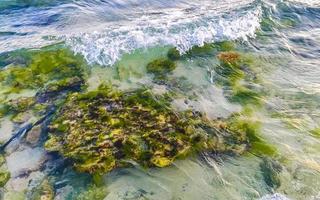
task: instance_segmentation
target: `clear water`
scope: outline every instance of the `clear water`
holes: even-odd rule
[[[117,0],[107,1],[89,0],[58,0],[52,1],[0,0],[0,50],[2,54],[24,48],[38,48],[61,42],[76,53],[84,56],[93,71],[88,79],[88,90],[94,90],[100,83],[110,81],[122,89],[137,88],[146,85],[152,87],[154,92],[162,93],[170,88],[153,83],[150,75],[146,74],[145,65],[154,59],[165,55],[170,47],[175,46],[182,54],[194,46],[218,41],[231,40],[237,42],[239,50],[253,55],[257,59],[258,73],[263,80],[259,85],[267,95],[263,100],[264,106],[254,111],[254,118],[262,122],[262,137],[269,143],[275,146],[279,153],[277,159],[284,168],[280,175],[281,186],[275,190],[269,187],[263,179],[261,167],[262,159],[249,153],[238,157],[217,156],[204,153],[198,156],[176,161],[173,166],[162,168],[143,169],[137,165],[133,168],[116,170],[104,176],[104,187],[109,191],[105,199],[169,199],[175,200],[214,199],[290,199],[295,200],[320,199],[320,138],[309,131],[320,127],[320,2],[316,0],[294,0],[290,1],[272,0],[199,0],[195,1],[183,0]],[[178,61],[178,67],[171,76],[172,80],[184,76],[184,84],[180,89],[184,95],[174,100],[173,107],[182,110],[190,108],[204,112],[211,118],[224,117],[241,110],[241,105],[232,103],[227,100],[225,91],[214,81],[208,72],[212,72],[217,61],[215,57],[205,57],[200,56]],[[42,147],[32,147],[15,142],[6,149],[6,165],[13,176],[1,191],[2,199],[28,199],[30,191],[45,177],[52,176],[52,167],[59,166],[59,159],[54,159],[45,153]],[[55,199],[74,199],[78,192],[86,189],[89,179],[86,174],[78,174],[68,167],[55,172]],[[0,120],[0,138],[9,138],[15,128],[6,117]],[[194,100],[185,105],[185,96],[197,96]],[[26,91],[19,96],[33,95],[35,91]],[[23,177],[19,173],[26,170],[32,171]],[[12,93],[8,98],[18,98]]]

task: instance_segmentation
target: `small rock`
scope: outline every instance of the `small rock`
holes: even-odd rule
[[[20,174],[24,174],[25,172],[29,172],[34,171],[40,168],[43,163],[44,163],[46,159],[46,155],[45,151],[41,148],[36,148],[24,147],[26,148],[21,151],[19,151],[11,153],[7,158],[6,156],[7,165],[10,172],[13,177],[19,176]]]
[[[28,133],[25,140],[27,140],[25,141],[33,146],[36,145],[39,140],[41,135],[42,129],[40,125],[33,127]]]

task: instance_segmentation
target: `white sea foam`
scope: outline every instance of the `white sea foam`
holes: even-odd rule
[[[283,195],[278,193],[277,193],[270,195],[266,195],[259,199],[262,200],[290,200],[290,199]]]
[[[198,9],[195,11],[176,9],[171,9],[163,10],[159,13],[151,13],[143,15],[130,21],[130,25],[127,24],[127,21],[123,23],[111,24],[106,25],[103,29],[89,33],[74,34],[65,38],[68,44],[75,52],[83,55],[89,63],[96,63],[102,65],[113,65],[124,53],[129,53],[137,49],[159,46],[170,45],[175,46],[182,54],[195,45],[201,46],[205,43],[223,40],[247,39],[249,37],[254,37],[256,31],[260,25],[261,8],[257,7],[240,11],[230,11],[229,6],[223,10],[229,13],[221,13],[221,7],[216,7],[211,10],[206,10]]]

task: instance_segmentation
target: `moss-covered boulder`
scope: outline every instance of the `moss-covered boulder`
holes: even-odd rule
[[[176,67],[176,65],[173,61],[168,59],[161,58],[159,59],[154,60],[148,64],[146,68],[147,68],[147,72],[150,73],[154,74],[156,78],[160,78],[161,79],[166,77],[166,75],[173,71]]]
[[[230,152],[234,149],[246,143],[246,137],[240,134],[229,132],[228,129],[217,131],[217,123],[206,121],[199,114],[195,114],[191,112],[177,113],[169,108],[169,103],[161,97],[155,96],[147,90],[142,89],[130,92],[120,92],[107,86],[100,86],[99,90],[83,94],[74,94],[70,95],[65,104],[60,110],[50,126],[50,137],[44,147],[49,151],[54,151],[58,152],[63,156],[72,160],[76,169],[81,172],[98,173],[102,173],[110,171],[115,168],[128,165],[128,161],[132,160],[144,166],[149,167],[155,166],[160,167],[164,167],[169,165],[177,158],[186,156],[187,154],[201,150],[210,150],[220,152]]]

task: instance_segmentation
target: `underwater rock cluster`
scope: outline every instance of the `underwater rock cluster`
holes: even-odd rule
[[[75,168],[79,171],[93,173],[104,173],[110,171],[115,168],[129,165],[133,161],[147,167],[157,166],[158,167],[164,167],[169,165],[176,159],[199,150],[210,150],[220,152],[237,152],[241,149],[244,150],[247,142],[245,133],[236,132],[234,133],[228,132],[223,123],[213,122],[202,120],[200,115],[190,112],[177,113],[168,107],[168,102],[160,97],[156,97],[147,90],[142,89],[131,92],[120,92],[108,86],[102,85],[98,90],[82,94],[71,94],[63,106],[50,126],[50,138],[45,145],[46,149],[50,151],[56,151],[65,157],[71,159],[74,163]]]

